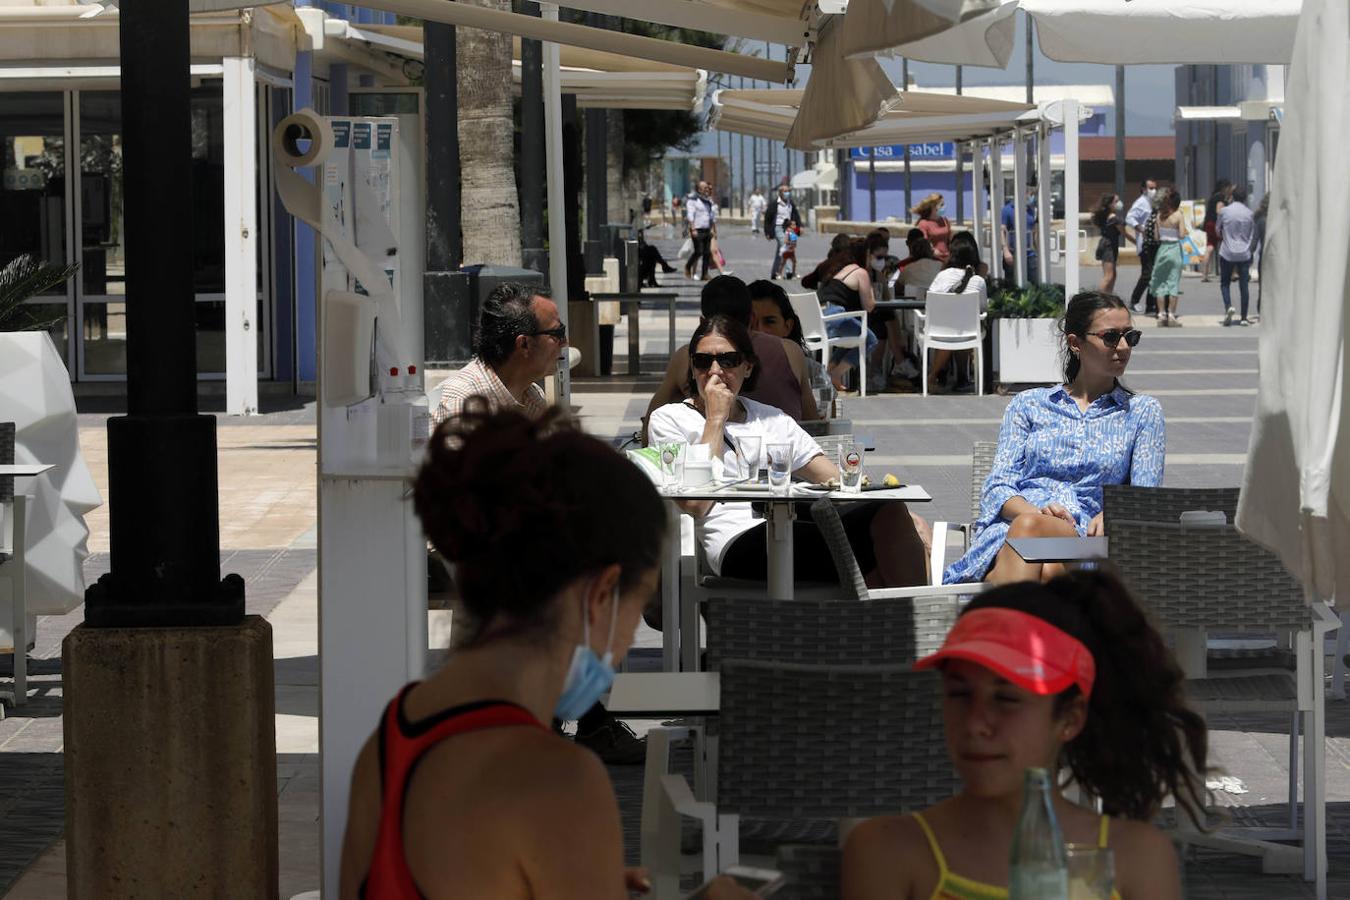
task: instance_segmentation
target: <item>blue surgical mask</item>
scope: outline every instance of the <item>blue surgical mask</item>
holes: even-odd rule
[[[571,721],[577,720],[597,702],[611,686],[616,674],[612,662],[612,645],[619,602],[619,591],[616,584],[613,593],[611,623],[606,649],[603,657],[598,656],[590,645],[589,632],[589,616],[583,598],[583,640],[575,648],[562,693],[555,706],[554,716],[560,720]]]

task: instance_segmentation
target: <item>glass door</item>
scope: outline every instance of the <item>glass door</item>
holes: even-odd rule
[[[6,265],[20,255],[29,255],[53,265],[65,265],[72,261],[71,219],[66,189],[67,175],[67,112],[65,94],[58,92],[5,93],[5,102],[0,105],[0,150],[3,154],[3,172],[0,176],[0,265]],[[53,322],[49,330],[57,349],[69,366],[71,343],[68,325],[74,302],[74,280],[27,301],[28,310],[40,320]]]

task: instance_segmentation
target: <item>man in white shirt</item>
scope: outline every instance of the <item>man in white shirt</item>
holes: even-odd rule
[[[1134,311],[1139,311],[1139,301],[1141,296],[1146,296],[1145,313],[1154,314],[1157,310],[1157,300],[1155,295],[1147,292],[1153,266],[1153,252],[1145,253],[1143,229],[1153,209],[1157,191],[1156,180],[1148,179],[1141,184],[1141,193],[1126,214],[1124,230],[1127,236],[1135,242],[1141,266],[1141,274],[1132,292],[1131,307]]]
[[[782,255],[781,250],[784,237],[784,221],[790,219],[800,227],[800,217],[791,197],[790,186],[785,182],[778,186],[776,199],[772,201],[769,207],[773,214],[771,226],[765,228],[766,237],[776,243],[770,278],[777,279],[782,266]]]
[[[693,267],[701,261],[701,280],[707,280],[709,266],[711,262],[711,241],[716,218],[716,208],[712,200],[711,186],[705,181],[699,181],[695,192],[686,203],[686,218],[693,249],[685,265],[685,274],[687,278],[693,278]]]
[[[756,185],[747,202],[750,230],[752,234],[760,228],[767,202],[760,188]]]
[[[1251,325],[1248,317],[1250,268],[1255,232],[1254,213],[1245,205],[1246,191],[1244,187],[1238,186],[1233,189],[1232,198],[1217,214],[1216,229],[1220,239],[1219,254],[1220,289],[1225,310],[1225,325],[1232,325],[1235,313],[1230,296],[1230,280],[1235,273],[1238,277],[1241,308],[1241,317],[1238,323],[1243,326]]]

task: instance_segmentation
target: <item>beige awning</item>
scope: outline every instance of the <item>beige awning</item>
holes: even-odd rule
[[[822,26],[811,54],[811,73],[799,106],[805,113],[796,117],[786,139],[787,146],[797,149],[808,149],[817,141],[866,128],[884,114],[888,102],[894,97],[895,87],[875,59],[846,59],[841,51],[842,20],[836,16]]]
[[[894,91],[877,119],[863,128],[819,139],[805,149],[864,146],[939,140],[966,140],[1010,130],[1020,124],[1037,118],[1036,107],[1027,104],[975,96],[913,91]],[[723,90],[715,93],[709,127],[781,141],[787,139],[795,122],[800,120],[799,109],[806,92],[798,90]]]

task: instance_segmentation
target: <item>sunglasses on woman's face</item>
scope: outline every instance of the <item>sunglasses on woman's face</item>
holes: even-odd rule
[[[1135,329],[1126,330],[1111,329],[1087,334],[1099,337],[1107,349],[1115,349],[1122,337],[1128,346],[1132,348],[1138,344],[1142,336],[1142,332]]]
[[[743,353],[737,351],[717,353],[692,353],[691,362],[694,368],[703,371],[710,369],[714,359],[722,370],[732,369],[741,366],[744,361]]]

